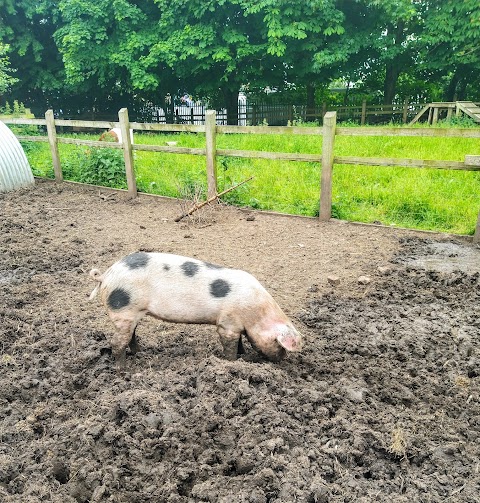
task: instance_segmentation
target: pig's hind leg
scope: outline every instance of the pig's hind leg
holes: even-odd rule
[[[112,316],[112,320],[116,330],[111,340],[111,344],[112,352],[115,358],[116,366],[119,371],[124,371],[126,364],[126,349],[128,345],[134,354],[138,349],[138,344],[135,333],[135,329],[139,320],[140,319],[123,314],[121,315]]]

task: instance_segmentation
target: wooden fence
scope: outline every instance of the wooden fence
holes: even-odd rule
[[[93,147],[123,149],[129,197],[137,197],[133,152],[136,150],[205,156],[208,188],[208,198],[217,195],[217,182],[216,157],[221,156],[315,162],[321,163],[320,197],[319,220],[326,221],[331,218],[332,206],[332,173],[334,164],[382,166],[391,166],[480,171],[480,155],[466,155],[464,161],[427,160],[392,158],[372,158],[334,155],[335,136],[396,136],[429,137],[459,137],[480,138],[480,129],[402,128],[336,127],[337,116],[336,112],[326,112],[322,127],[263,126],[216,126],[216,111],[207,111],[205,125],[161,124],[130,122],[127,109],[123,108],[118,112],[119,122],[69,120],[55,119],[52,109],[47,111],[44,119],[3,119],[8,124],[46,126],[48,136],[17,136],[19,140],[49,142],[56,182],[62,182],[63,178],[58,147],[58,143],[85,145]],[[311,154],[217,149],[216,144],[216,134],[260,134],[311,135],[322,139],[322,154]],[[130,129],[141,131],[182,132],[204,133],[206,137],[206,148],[190,148],[186,147],[132,144],[129,133]],[[123,143],[116,143],[68,138],[57,136],[57,126],[103,129],[121,128]],[[473,240],[480,243],[480,211]]]

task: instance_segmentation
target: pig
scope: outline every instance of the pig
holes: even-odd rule
[[[122,136],[121,129],[119,128],[113,128],[110,130],[106,131],[99,137],[99,141],[108,141],[118,143],[122,143]],[[131,128],[129,131],[130,136],[130,140],[132,144],[134,143],[133,138],[133,131]]]
[[[146,314],[168,322],[216,325],[225,358],[233,361],[243,350],[241,338],[243,333],[255,349],[271,361],[279,362],[288,351],[296,352],[302,349],[302,336],[294,327],[291,321],[259,281],[247,272],[220,266],[192,258],[164,253],[136,252],[125,257],[114,264],[103,274],[97,269],[91,269],[90,276],[98,283],[89,298],[94,299],[98,293],[116,330],[110,342],[118,370],[124,370],[127,345],[134,354],[138,349],[135,331],[137,324]]]

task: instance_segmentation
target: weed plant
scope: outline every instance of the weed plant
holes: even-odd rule
[[[480,205],[480,172],[435,169],[342,165],[335,165],[333,177],[332,211],[335,218],[364,222],[379,222],[388,225],[463,234],[473,234]],[[231,204],[287,213],[318,216],[320,184],[320,162],[303,162],[237,158],[219,156],[217,160],[217,178],[220,191],[253,175],[254,180],[224,196],[224,200]],[[480,156],[480,143],[479,139],[463,138],[352,136],[337,136],[334,155],[462,161],[467,154]],[[136,151],[134,155],[138,189],[145,192],[177,197],[189,190],[206,192],[205,158],[201,156]],[[99,153],[88,157],[86,148],[60,143],[60,155],[65,178],[110,186],[124,187],[124,167],[121,151],[101,149]],[[318,154],[320,160],[322,137],[295,135],[229,134],[217,136],[217,149],[228,149],[291,152]],[[205,148],[205,135],[188,133],[164,134],[136,134],[135,143],[164,145],[168,141],[176,141],[179,147]],[[51,158],[46,144],[35,144],[35,148],[26,152],[36,176],[52,176]],[[473,126],[467,121],[457,121],[462,128]],[[118,155],[118,165],[105,151]],[[451,127],[452,123],[441,122],[438,127]],[[100,162],[108,161],[106,166],[99,167]]]

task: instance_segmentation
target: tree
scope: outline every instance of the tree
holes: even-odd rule
[[[283,3],[270,8],[266,19],[271,50],[279,57],[285,72],[284,83],[287,88],[294,84],[296,88],[304,88],[308,115],[315,107],[315,89],[320,86],[325,86],[338,75],[339,62],[343,60],[343,55],[336,52],[333,56],[328,48],[334,45],[343,37],[345,30],[343,25],[344,15],[336,6],[337,2],[326,0],[322,1],[311,1]]]
[[[455,99],[466,99],[468,95],[468,86],[472,88],[472,99],[478,95],[478,89],[480,70],[480,3],[476,0],[464,0],[460,2],[453,0],[429,0],[428,5],[428,14],[425,18],[425,29],[421,38],[423,53],[423,67],[447,75],[447,85],[445,89],[445,99],[451,101]]]
[[[392,0],[388,2],[381,0],[344,0],[339,2],[339,6],[346,15],[345,27],[346,37],[331,51],[345,54],[344,74],[356,76],[361,81],[374,78],[376,87],[381,85],[383,93],[383,102],[390,105],[395,97],[398,79],[403,72],[411,72],[415,65],[417,55],[418,35],[422,26],[422,18],[425,2],[408,0]]]
[[[64,87],[63,66],[60,55],[52,38],[55,27],[56,8],[55,2],[47,0],[0,0],[0,30],[2,41],[10,45],[10,61],[17,70],[18,81],[11,89],[11,93],[18,99],[26,103],[45,103]]]
[[[14,77],[11,74],[15,72],[15,69],[12,69],[10,63],[9,59],[7,55],[9,50],[9,46],[4,44],[0,43],[0,96],[2,96],[8,88],[19,80]]]
[[[158,104],[164,108],[170,121],[174,119],[174,97],[187,92],[201,98],[207,98],[211,107],[228,109],[228,123],[236,123],[238,91],[242,88],[260,90],[268,87],[278,90],[301,89],[309,109],[313,107],[316,89],[338,79],[348,82],[360,82],[373,93],[381,92],[384,103],[391,103],[398,93],[440,93],[425,81],[433,81],[444,87],[448,99],[474,94],[474,85],[479,83],[480,7],[477,0],[391,0],[207,0],[0,0],[0,42],[10,45],[9,59],[19,81],[11,83],[9,93],[39,110],[52,107],[75,114],[88,110],[114,113],[122,106],[138,108],[144,103]],[[1,64],[6,64],[4,51]]]
[[[60,3],[63,25],[56,33],[55,38],[62,53],[69,82],[79,84],[93,78],[102,86],[113,79],[121,85],[149,96],[172,96],[184,90],[212,99],[220,94],[222,103],[226,105],[229,123],[236,123],[238,92],[243,85],[266,86],[283,86],[294,65],[304,65],[303,75],[311,66],[307,60],[327,35],[339,32],[342,15],[335,9],[333,0],[306,0],[287,3],[277,0],[158,0],[154,2],[139,0],[134,3],[128,0],[65,0]]]

